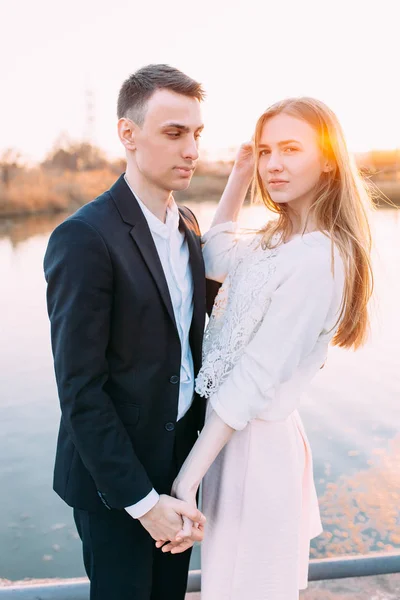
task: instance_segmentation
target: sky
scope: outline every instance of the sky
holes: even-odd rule
[[[400,48],[398,0],[243,0],[156,0],[129,1],[125,0],[0,0],[0,152],[9,147],[18,149],[28,161],[42,160],[62,135],[77,141],[88,137],[111,157],[123,156],[116,128],[116,100],[121,83],[135,70],[148,63],[169,63],[203,83],[208,96],[203,108],[205,127],[201,145],[212,157],[249,139],[259,115],[272,103],[288,96],[309,95],[324,101],[336,112],[342,123],[351,151],[400,147]],[[92,100],[90,114],[87,108],[89,93]],[[88,128],[88,114],[93,117],[92,127]]]

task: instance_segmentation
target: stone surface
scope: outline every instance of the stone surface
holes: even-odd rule
[[[400,600],[400,573],[396,574],[369,577],[328,580],[310,583],[308,589],[300,593],[300,600]],[[0,590],[16,584],[27,586],[33,583],[45,585],[45,584],[54,583],[54,580],[25,580],[21,582],[12,582],[4,579],[0,579]],[[186,595],[186,600],[201,600],[201,593],[191,593]],[[78,579],[69,581],[79,583],[84,580]]]
[[[393,574],[370,577],[352,578],[332,580],[328,580],[310,583],[309,588],[300,594],[300,600],[400,600],[400,574]]]
[[[300,594],[300,600],[400,600],[400,573],[398,574],[370,577],[329,580],[318,582],[313,582],[309,584],[309,588]],[[191,593],[187,595],[186,600],[201,600],[201,593]]]

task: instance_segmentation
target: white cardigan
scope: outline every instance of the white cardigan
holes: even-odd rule
[[[196,391],[202,396],[209,398],[212,407],[227,424],[238,430],[245,428],[249,421],[256,418],[271,421],[284,420],[298,407],[301,394],[325,361],[328,345],[334,334],[342,299],[344,284],[344,265],[337,249],[333,249],[334,260],[332,265],[332,242],[323,232],[314,232],[298,236],[274,249],[262,249],[260,234],[239,233],[236,223],[230,222],[212,227],[203,238],[203,251],[207,277],[223,283],[218,294],[205,334],[203,364],[196,381]]]

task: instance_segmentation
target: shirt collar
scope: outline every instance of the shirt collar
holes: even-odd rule
[[[127,179],[126,175],[124,175],[124,179],[132,193],[135,197],[145,217],[149,227],[152,233],[156,234],[165,239],[168,239],[179,227],[179,209],[173,197],[171,196],[166,215],[166,222],[164,223],[157,218],[140,199],[138,195],[134,192]]]

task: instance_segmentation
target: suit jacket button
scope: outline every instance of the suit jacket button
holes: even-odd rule
[[[165,429],[170,432],[174,430],[175,428],[175,426],[173,422],[167,422],[165,425]]]
[[[176,375],[172,375],[170,378],[170,383],[173,384],[177,384],[179,381],[179,377]]]

